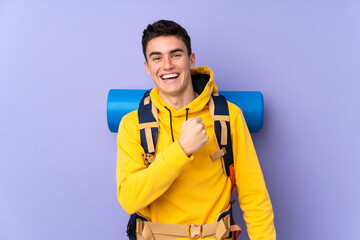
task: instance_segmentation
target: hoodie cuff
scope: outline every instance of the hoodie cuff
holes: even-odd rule
[[[167,166],[173,171],[180,173],[182,170],[187,164],[189,162],[193,160],[193,156],[192,154],[188,157],[184,152],[179,143],[177,139],[174,143],[169,146],[166,150],[162,152],[162,156],[164,159]]]

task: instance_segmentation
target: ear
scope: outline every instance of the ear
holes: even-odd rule
[[[146,71],[149,77],[150,75],[151,77],[151,73],[149,68],[148,65],[147,61],[145,59],[144,63]]]
[[[194,53],[191,53],[189,57],[190,61],[190,67],[191,69],[195,67],[195,60],[196,58]]]

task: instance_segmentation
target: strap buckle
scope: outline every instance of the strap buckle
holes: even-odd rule
[[[189,239],[196,239],[202,237],[200,238],[204,238],[200,235],[202,235],[202,225],[194,224],[190,224],[188,225],[189,227]]]
[[[146,167],[147,167],[155,160],[154,155],[153,155],[149,153],[144,153],[143,155],[142,153],[143,160]]]

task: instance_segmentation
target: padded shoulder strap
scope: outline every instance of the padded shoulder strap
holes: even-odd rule
[[[214,128],[216,140],[223,163],[224,171],[227,176],[231,178],[232,184],[234,187],[235,179],[233,165],[233,155],[231,138],[230,125],[230,119],[228,106],[225,97],[221,95],[216,93],[212,97],[209,104],[210,112],[214,122]],[[219,158],[219,154],[216,154],[215,158]]]
[[[144,94],[144,95],[139,105],[138,113],[141,144],[144,150],[146,155],[150,154],[154,156],[155,155],[158,136],[158,130],[159,126],[158,121],[158,115],[156,107],[152,104],[150,96],[151,89]]]

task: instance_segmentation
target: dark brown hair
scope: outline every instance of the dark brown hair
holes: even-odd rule
[[[153,23],[154,24],[149,24],[145,30],[143,31],[142,42],[142,47],[144,56],[147,61],[146,53],[147,45],[150,40],[157,37],[162,36],[175,36],[179,38],[183,41],[187,48],[188,53],[189,57],[192,52],[191,47],[191,41],[190,37],[185,29],[174,21],[166,20],[160,20]]]

